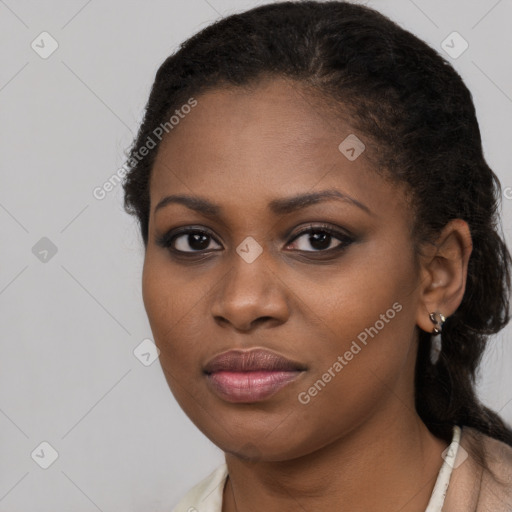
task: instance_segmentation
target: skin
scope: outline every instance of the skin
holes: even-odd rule
[[[462,301],[471,246],[468,225],[456,219],[446,226],[435,244],[424,244],[419,255],[411,235],[412,214],[404,188],[383,179],[373,169],[365,154],[350,162],[337,147],[350,133],[356,133],[349,120],[330,118],[298,85],[279,79],[263,81],[249,91],[235,88],[213,90],[197,97],[198,104],[162,142],[153,169],[150,185],[151,212],[143,272],[143,299],[167,381],[180,406],[203,433],[225,452],[229,475],[224,491],[223,512],[319,510],[324,507],[354,511],[406,512],[426,509],[448,443],[431,435],[414,408],[414,374],[419,328],[432,333],[431,310],[450,316]],[[232,348],[266,348],[302,364],[307,368],[298,378],[267,400],[257,403],[229,403],[209,390],[202,368],[209,359]],[[299,403],[298,394],[308,390],[350,347],[359,334],[374,324],[397,302],[403,307],[308,404]],[[285,215],[276,215],[267,208],[271,200],[334,188],[366,206],[369,212],[348,200],[325,200]],[[177,256],[155,242],[155,238],[183,225],[206,230],[212,235],[200,251],[183,235],[175,243],[186,255]],[[221,207],[222,214],[209,217],[174,202],[154,212],[159,200],[173,193],[205,198]],[[310,233],[295,237],[303,228],[325,224],[354,239],[351,244],[332,237],[321,250],[310,242]],[[264,252],[249,264],[235,251],[248,235],[256,239]]]

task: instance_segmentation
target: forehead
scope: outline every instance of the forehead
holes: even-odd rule
[[[289,152],[296,153],[297,149],[312,147],[325,140],[326,136],[338,138],[340,132],[348,130],[347,123],[341,120],[328,119],[319,97],[299,84],[285,79],[266,79],[250,87],[232,87],[212,90],[197,97],[197,104],[189,114],[185,116],[161,144],[159,153],[164,153],[169,149],[175,154],[180,148],[200,147],[201,151],[196,153],[197,158],[214,157],[222,157],[233,159],[237,155],[243,156],[252,150],[266,148],[272,150],[267,159],[277,158],[277,152]],[[192,155],[186,155],[189,160]]]
[[[364,134],[355,134],[349,119],[329,113],[329,103],[300,85],[284,79],[275,79],[262,82],[251,88],[232,87],[210,91],[196,97],[197,104],[162,141],[154,164],[150,186],[152,209],[164,195],[175,193],[196,194],[233,205],[265,203],[276,197],[302,193],[316,189],[335,187],[367,203],[385,203],[382,194],[385,183],[371,167],[363,152],[356,160],[349,160],[339,149],[340,143],[353,134],[364,140]]]

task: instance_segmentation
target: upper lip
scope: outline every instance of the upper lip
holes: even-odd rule
[[[288,359],[271,351],[264,349],[253,349],[249,350],[231,350],[220,354],[210,359],[204,367],[204,372],[208,374],[219,371],[230,371],[234,372],[255,371],[290,371],[305,370],[305,367],[299,363]]]

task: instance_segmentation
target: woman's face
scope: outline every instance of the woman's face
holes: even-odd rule
[[[315,108],[304,91],[281,79],[263,83],[251,92],[235,88],[212,91],[196,98],[197,103],[161,143],[151,177],[149,236],[143,271],[143,299],[166,378],[177,401],[198,428],[225,452],[267,460],[285,460],[310,453],[366,425],[385,426],[414,411],[413,381],[416,352],[416,317],[423,306],[419,290],[420,277],[411,239],[411,214],[402,189],[383,180],[371,167],[365,156],[350,138],[339,148],[340,144],[353,133],[372,151],[364,135]],[[294,363],[288,368],[230,367],[208,374],[204,370],[213,357],[230,350],[244,351],[263,348]],[[169,200],[155,212],[155,208],[167,195],[190,196],[190,202]],[[316,199],[294,202],[292,198],[317,194]],[[156,243],[165,234],[169,247]]]

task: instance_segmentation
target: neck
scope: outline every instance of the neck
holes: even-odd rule
[[[231,454],[225,454],[229,477],[224,490],[223,512],[254,512],[264,510],[268,512],[306,510],[319,510],[327,506],[332,510],[360,511],[377,510],[381,512],[415,512],[426,509],[443,460],[441,455],[447,444],[431,434],[418,416],[397,401],[397,411],[392,411],[386,417],[396,419],[384,421],[373,418],[346,435],[311,453],[292,460],[273,462],[243,460]]]

